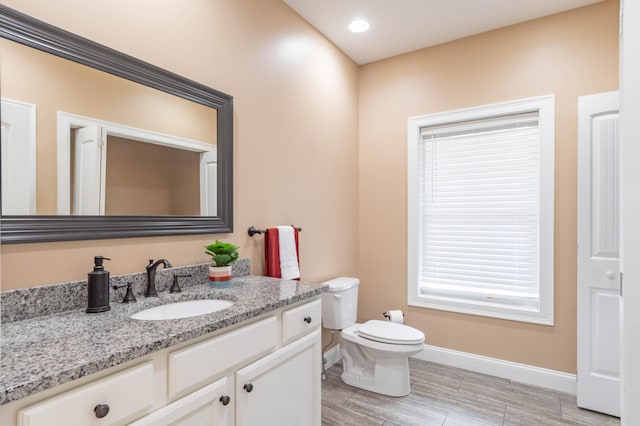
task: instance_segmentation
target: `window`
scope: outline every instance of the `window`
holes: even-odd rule
[[[554,96],[536,98],[409,118],[408,158],[408,301],[410,305],[522,321],[553,325],[553,220],[554,152]]]

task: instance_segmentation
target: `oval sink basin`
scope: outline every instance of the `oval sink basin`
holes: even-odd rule
[[[203,300],[192,300],[188,301],[171,303],[147,309],[136,313],[130,316],[130,318],[140,320],[164,320],[185,318],[208,314],[228,308],[234,304],[234,302],[226,300],[208,299]]]

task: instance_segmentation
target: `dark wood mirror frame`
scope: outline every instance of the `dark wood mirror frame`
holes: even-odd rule
[[[233,97],[160,68],[43,22],[0,4],[0,36],[19,43],[180,97],[213,108],[217,110],[218,187],[217,195],[218,217],[179,216],[3,216],[0,225],[1,243],[21,243],[86,240],[194,234],[223,233],[233,232]]]

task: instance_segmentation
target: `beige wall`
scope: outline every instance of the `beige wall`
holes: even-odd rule
[[[572,373],[576,372],[576,302],[577,96],[618,89],[618,1],[608,1],[584,8],[467,38],[363,66],[360,71],[359,230],[360,318],[379,318],[382,311],[392,308],[405,310],[407,323],[424,331],[428,344]],[[408,117],[472,106],[531,97],[546,94],[556,94],[555,273],[555,327],[549,327],[411,307],[407,307],[407,276],[405,259],[407,242],[406,147]]]
[[[260,274],[262,270],[262,236],[248,237],[246,230],[251,224],[260,227],[292,223],[304,229],[300,237],[302,277],[306,280],[321,280],[338,275],[355,275],[357,268],[357,66],[279,0],[192,0],[186,8],[183,1],[161,0],[91,2],[76,0],[45,2],[38,0],[6,0],[6,5],[234,96],[234,233],[229,235],[184,236],[2,246],[2,290],[67,280],[86,279],[94,255],[101,254],[113,258],[107,268],[114,274],[142,271],[150,258],[166,257],[175,265],[207,262],[203,247],[218,238],[240,245],[241,257],[252,257],[253,273]],[[113,31],[113,22],[118,22],[118,31]]]
[[[138,216],[169,215],[183,215],[200,216],[200,153],[109,136],[107,146],[105,196],[105,215],[131,215]]]

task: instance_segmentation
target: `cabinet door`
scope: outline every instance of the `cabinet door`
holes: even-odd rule
[[[266,426],[276,425],[281,426],[320,425],[321,414],[320,389],[321,335],[319,329],[292,343],[236,372],[236,425],[241,426],[261,425]]]
[[[221,379],[172,403],[133,423],[129,426],[232,426],[234,414],[233,381],[233,376]]]

